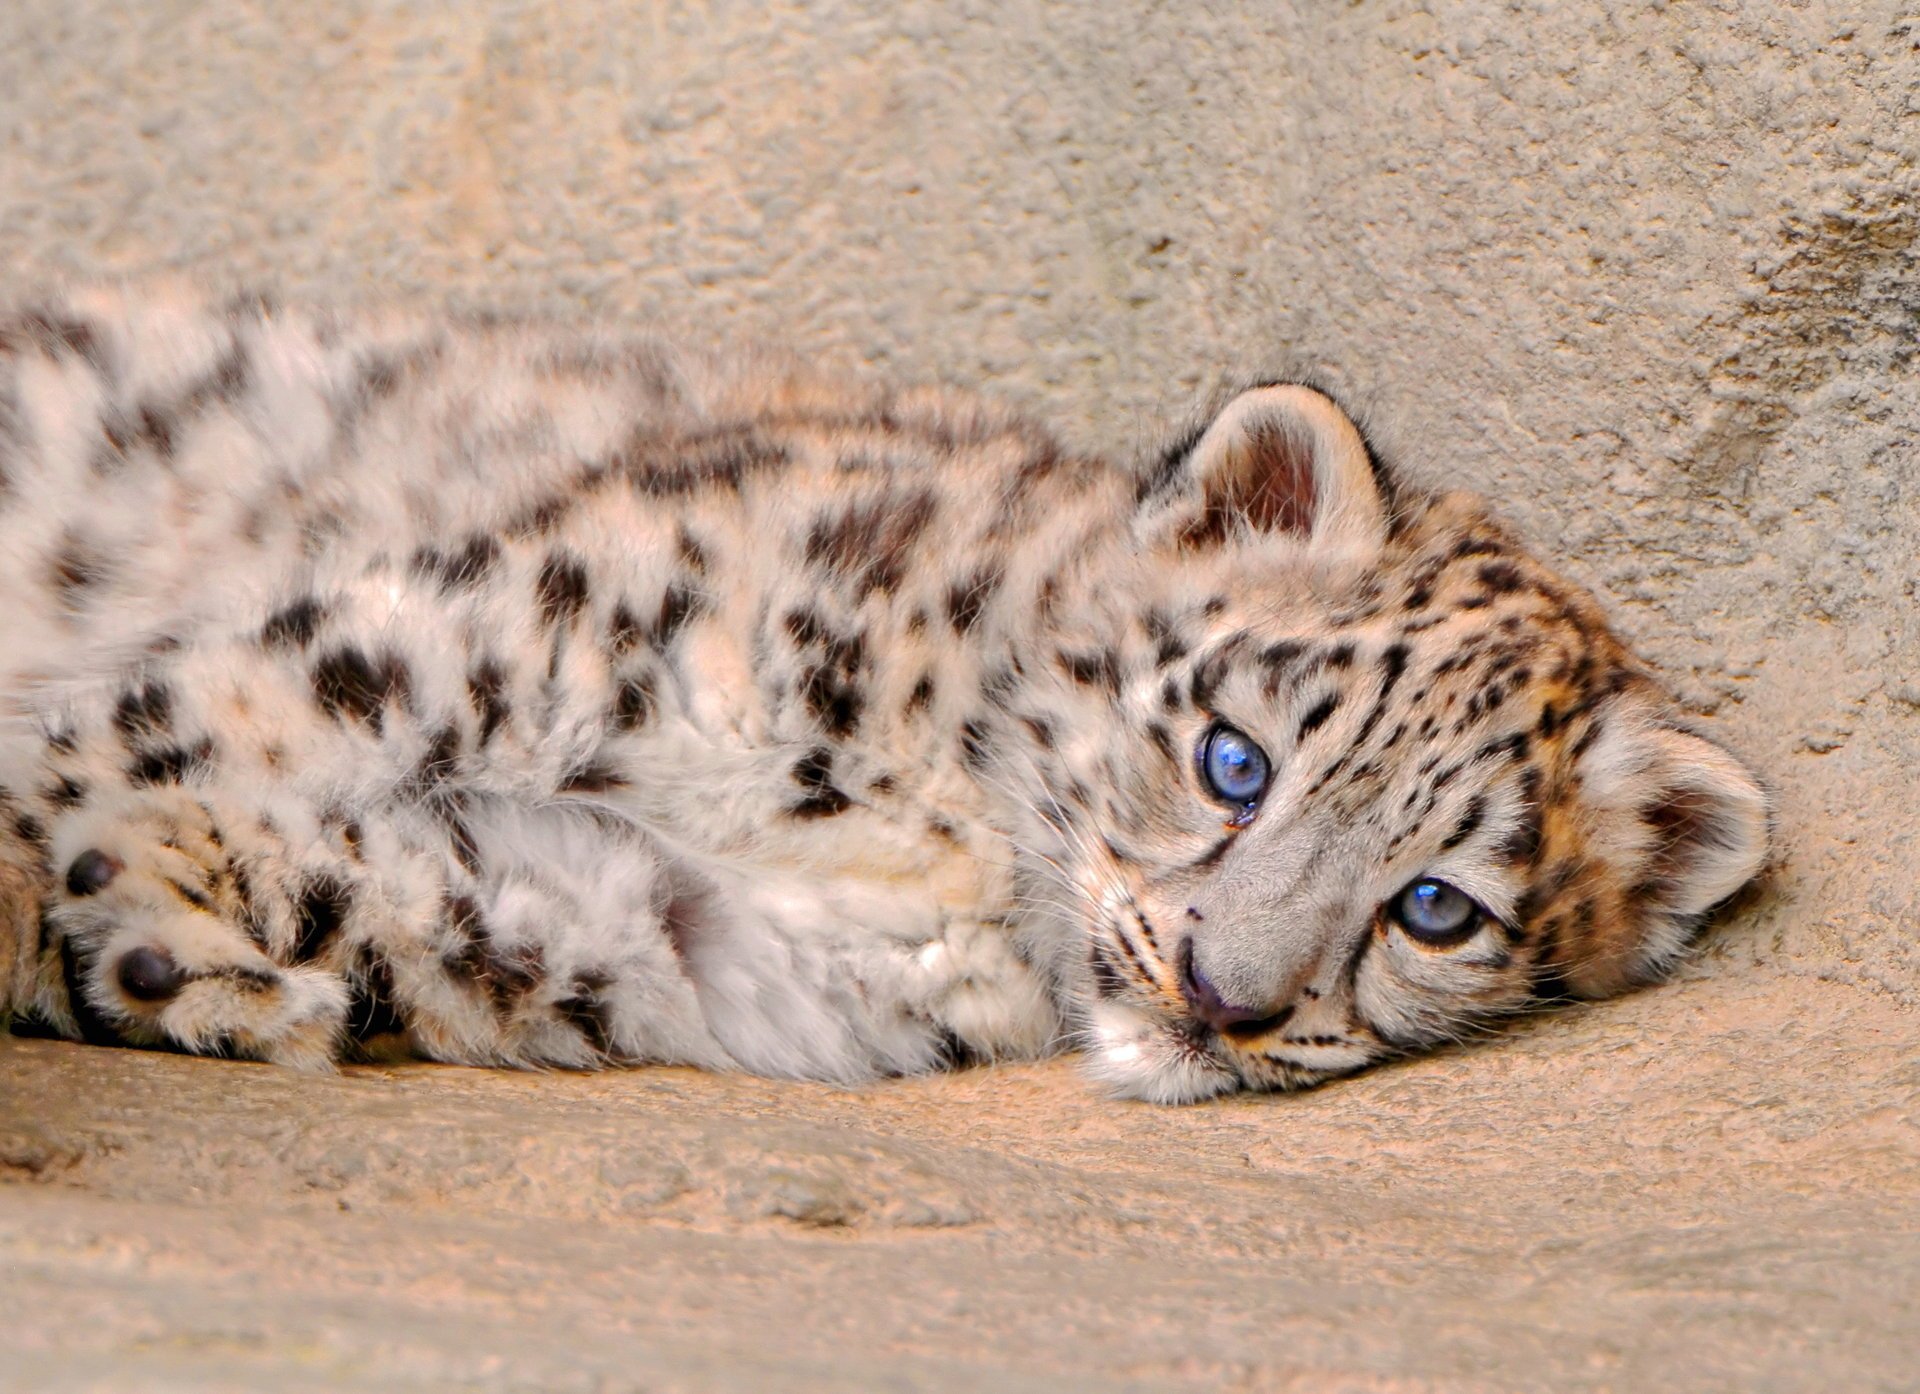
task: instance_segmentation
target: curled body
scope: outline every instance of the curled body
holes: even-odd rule
[[[1660,975],[1703,913],[1750,877],[1766,854],[1765,799],[1738,763],[1687,726],[1586,596],[1529,555],[1477,500],[1400,483],[1330,398],[1296,383],[1255,384],[1156,455],[1121,463],[1074,454],[1036,425],[962,395],[823,382],[781,359],[707,357],[640,340],[523,323],[330,313],[92,290],[50,295],[0,317],[0,979],[16,1027],[309,1066],[393,1051],[463,1062],[578,1067],[661,1060],[843,1081],[1083,1046],[1093,1075],[1120,1093],[1168,1102],[1309,1083],[1445,1039],[1548,994],[1604,995]]]

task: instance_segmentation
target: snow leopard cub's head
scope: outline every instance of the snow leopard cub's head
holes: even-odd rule
[[[1539,563],[1471,496],[1423,494],[1390,479],[1351,420],[1320,392],[1280,383],[1246,391],[1142,478],[1115,653],[1097,656],[1099,719],[1074,728],[1099,734],[1059,755],[1086,798],[1065,815],[1063,867],[1086,914],[1085,962],[1070,965],[1085,1007],[1091,1068],[1123,1094],[1178,1102],[1233,1089],[1297,1087],[1450,1038],[1545,995],[1603,996],[1658,976],[1681,953],[1698,918],[1753,877],[1766,855],[1769,819],[1761,787],[1730,755],[1685,727],[1674,704],[1610,632],[1592,598]]]

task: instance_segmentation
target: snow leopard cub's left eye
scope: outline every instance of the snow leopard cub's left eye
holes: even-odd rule
[[[1223,801],[1244,809],[1254,805],[1266,788],[1270,773],[1266,754],[1248,736],[1231,726],[1219,725],[1212,728],[1202,740],[1198,755],[1201,772],[1210,790]]]

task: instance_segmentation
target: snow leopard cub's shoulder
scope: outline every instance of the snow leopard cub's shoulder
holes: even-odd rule
[[[1749,878],[1765,853],[1765,805],[1751,777],[1697,733],[1611,635],[1593,601],[1528,554],[1474,499],[1398,485],[1331,399],[1287,382],[1252,387],[1165,451],[1137,465],[1080,457],[1031,424],[962,396],[829,384],[773,359],[720,360],[638,341],[508,322],[380,318],[95,291],[44,296],[0,317],[0,979],[16,1020],[67,1035],[320,1065],[376,1050],[512,1065],[668,1060],[843,1080],[1086,1044],[1093,1073],[1127,1094],[1170,1100],[1311,1082],[1443,1038],[1549,990],[1603,995],[1660,972],[1701,913]]]

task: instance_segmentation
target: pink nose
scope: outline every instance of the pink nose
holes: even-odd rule
[[[1257,1036],[1280,1027],[1294,1013],[1291,1005],[1275,1011],[1271,1006],[1248,1007],[1227,1002],[1195,962],[1192,943],[1189,939],[1182,950],[1180,978],[1182,991],[1192,1016],[1217,1031],[1237,1037]]]

